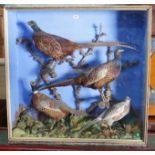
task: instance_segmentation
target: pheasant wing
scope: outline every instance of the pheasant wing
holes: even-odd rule
[[[39,50],[50,56],[53,56],[54,52],[56,56],[57,53],[58,56],[62,54],[62,49],[60,44],[55,38],[48,34],[44,32],[39,32],[35,34],[33,38],[36,46]]]
[[[57,42],[59,42],[61,46],[63,52],[73,52],[77,47],[78,49],[78,45],[76,43],[69,40],[65,38],[60,37],[55,35],[50,35],[55,38]]]
[[[101,66],[94,69],[88,74],[90,75],[87,75],[87,77],[85,81],[85,85],[88,86],[104,78],[104,76],[105,78],[108,72],[108,69],[106,64],[102,65]]]

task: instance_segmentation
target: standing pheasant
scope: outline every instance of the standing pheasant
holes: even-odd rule
[[[47,55],[51,57],[55,60],[60,60],[65,59],[63,58],[69,55],[72,55],[73,53],[76,49],[87,48],[91,48],[97,46],[108,46],[106,47],[116,46],[127,47],[125,48],[135,49],[135,48],[131,46],[126,43],[120,42],[104,42],[90,43],[86,43],[80,44],[82,43],[76,43],[62,37],[47,33],[42,30],[39,27],[35,21],[30,21],[29,20],[28,25],[30,25],[33,30],[33,40],[36,47],[42,52]]]
[[[130,97],[127,96],[124,101],[118,102],[118,103],[113,105],[111,108],[106,111],[102,112],[97,118],[92,121],[91,121],[84,126],[79,132],[79,135],[84,131],[86,130],[93,125],[97,123],[101,123],[100,122],[107,124],[109,128],[110,127],[111,129],[111,125],[112,126],[114,122],[118,121],[125,117],[130,111],[131,100]]]
[[[46,86],[41,87],[37,90],[43,90],[48,88],[57,87],[65,86],[70,85],[78,85],[95,89],[97,89],[101,92],[102,87],[114,80],[119,76],[121,69],[121,63],[120,59],[121,57],[121,53],[124,51],[120,49],[117,49],[115,53],[115,58],[112,60],[106,63],[100,65],[96,67],[89,70],[90,71],[85,72],[78,76],[74,78],[69,79],[62,82],[57,83],[53,84],[50,84]],[[103,93],[101,96],[104,101]]]

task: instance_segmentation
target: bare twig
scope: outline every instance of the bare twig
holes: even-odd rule
[[[110,83],[109,83],[105,85],[105,91],[103,92],[106,99],[106,107],[110,107],[110,103],[109,103],[111,99],[112,95],[111,86],[110,88]],[[107,62],[111,61],[110,60],[111,55],[112,51],[111,51],[110,47],[107,47],[107,53],[106,54],[107,58]]]
[[[25,109],[22,103],[21,105],[20,103],[18,111],[16,112],[15,117],[14,127],[16,127],[18,122],[20,118],[20,114],[24,111],[25,111]]]
[[[31,82],[32,89],[36,89],[39,85],[42,80],[46,83],[49,84],[50,82],[49,77],[54,78],[56,77],[55,66],[56,66],[56,62],[52,61],[54,60],[49,60],[48,64],[47,62],[46,64],[43,59],[39,57],[39,56],[34,50],[32,42],[29,39],[25,38],[19,38],[15,41],[19,44],[26,43],[26,48],[29,53],[30,53],[34,60],[36,60],[41,66],[40,74],[38,76],[37,80],[35,82]],[[50,89],[49,89],[52,95],[57,99],[61,100],[61,97],[59,93],[58,93],[56,88],[52,88]]]
[[[74,59],[71,60],[70,63],[71,66],[76,69],[80,68],[84,65],[86,57],[92,55],[93,53],[93,48],[89,48],[86,52],[82,49],[80,50],[80,54],[82,57],[76,66],[73,62]],[[105,34],[104,32],[103,34],[103,29],[101,24],[98,28],[95,24],[94,26],[95,33],[95,37],[96,38],[92,39],[92,42],[98,42]],[[76,86],[72,86],[73,88],[75,98],[76,102],[76,108],[79,109],[80,109],[80,102],[81,102],[79,94],[80,92],[80,88],[82,87]]]
[[[102,32],[104,31],[102,31],[103,29],[101,24],[98,28],[95,24],[94,26],[95,32],[95,38],[91,40],[93,41],[91,42],[97,42],[106,34]],[[75,67],[80,68],[85,62],[85,58],[90,55],[92,55],[93,51],[93,48],[89,48],[85,53],[82,49],[80,53],[82,56],[81,60],[79,61],[77,66]],[[99,28],[99,32],[97,31]]]
[[[131,61],[125,61],[122,65],[122,70],[127,70],[125,69],[131,68],[138,65],[140,63],[139,60],[135,60]]]
[[[72,68],[76,68],[76,64],[74,62],[74,56],[68,57],[70,58],[66,57],[65,60],[65,61],[69,63],[69,64]]]
[[[27,52],[28,50],[29,52],[35,61],[37,61],[41,66],[44,65],[44,60],[39,57],[34,51],[33,49],[33,45],[31,41],[27,38],[24,38],[20,37],[16,39],[16,44],[21,44],[25,43],[26,45]]]
[[[80,102],[81,104],[80,95],[80,91],[81,87],[79,86],[72,85],[73,90],[76,104],[76,109],[79,110],[80,108]]]

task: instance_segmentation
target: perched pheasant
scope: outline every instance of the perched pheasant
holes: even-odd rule
[[[57,87],[65,86],[70,85],[78,85],[95,89],[98,89],[101,95],[103,102],[104,100],[104,98],[102,92],[101,94],[102,87],[114,80],[119,76],[121,69],[121,63],[120,59],[121,57],[121,53],[124,51],[120,49],[117,49],[115,52],[115,58],[112,60],[106,63],[100,65],[94,68],[93,68],[86,72],[84,72],[80,75],[74,78],[69,79],[62,82],[55,83],[40,87],[37,91],[43,90],[48,88]]]
[[[103,87],[106,84],[112,81],[117,78],[120,73],[121,69],[121,60],[120,62],[121,53],[124,51],[120,49],[118,49],[115,53],[115,58],[112,60],[106,63],[100,65],[94,68],[91,68],[89,71],[85,72],[84,72],[80,75],[74,78],[69,79],[62,82],[61,82],[50,84],[46,86],[41,87],[37,90],[43,90],[48,88],[57,87],[65,86],[70,85],[80,85],[85,87],[89,87],[95,89],[99,89]]]
[[[86,43],[80,44],[82,43],[76,43],[62,37],[47,33],[42,30],[39,27],[35,21],[30,21],[29,20],[28,25],[30,25],[34,32],[33,35],[33,40],[36,47],[42,52],[47,55],[51,57],[55,60],[60,60],[64,59],[65,56],[72,55],[72,54],[76,49],[87,48],[91,48],[97,46],[105,46],[109,47],[114,46],[127,47],[125,48],[135,49],[135,48],[131,46],[126,43],[120,42],[102,42],[90,43]]]
[[[61,120],[63,118],[69,114],[70,113],[77,115],[87,115],[86,112],[78,110],[73,109],[71,108],[66,104],[61,101],[49,98],[47,95],[40,93],[34,93],[32,97],[33,106],[40,112],[41,112],[57,121]]]
[[[83,131],[84,131],[90,127],[94,124],[101,122],[106,124],[110,127],[112,126],[114,122],[118,121],[125,117],[130,111],[131,99],[127,96],[124,101],[117,103],[111,107],[111,108],[106,111],[105,111],[98,116],[97,118],[92,121],[91,121],[82,128],[79,132],[80,135]]]

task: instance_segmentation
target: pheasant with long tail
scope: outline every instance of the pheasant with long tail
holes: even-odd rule
[[[103,93],[101,93],[102,87],[114,80],[118,77],[121,71],[121,60],[120,62],[121,55],[124,50],[120,49],[117,49],[115,53],[115,58],[112,60],[106,63],[104,63],[94,68],[91,68],[89,71],[85,72],[84,72],[78,76],[74,78],[68,79],[62,82],[55,83],[40,87],[38,90],[35,91],[40,91],[48,88],[59,87],[71,85],[78,85],[90,88],[97,89],[98,89],[101,95],[103,101],[105,102],[105,98],[103,95]]]
[[[132,49],[135,49],[135,47],[133,47],[126,43],[122,42],[105,42],[87,43],[77,43],[69,40],[62,37],[51,34],[45,32],[40,28],[39,27],[35,21],[29,21],[28,24],[33,30],[33,41],[37,49],[38,49],[45,54],[51,57],[55,60],[59,60],[57,61],[63,60],[66,56],[71,55],[72,55],[75,50],[85,48],[92,48],[98,46],[103,46],[110,47],[115,46],[124,47]]]

